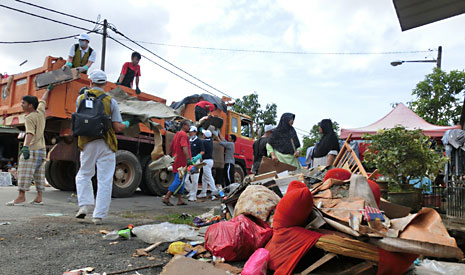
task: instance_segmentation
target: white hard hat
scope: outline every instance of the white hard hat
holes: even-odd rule
[[[90,42],[90,36],[88,34],[84,33],[82,34],[80,34],[78,38],[80,40],[88,40],[86,41]]]
[[[191,126],[189,132],[197,132],[198,131],[196,126]]]
[[[274,128],[274,126],[272,125],[265,125],[265,132],[268,132],[273,130]]]
[[[104,71],[98,69],[91,72],[89,77],[93,83],[100,84],[105,84],[107,81],[107,77]]]
[[[209,130],[204,130],[203,133],[206,138],[208,138],[212,137],[212,132]]]

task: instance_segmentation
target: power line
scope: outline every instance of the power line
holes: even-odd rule
[[[315,52],[293,51],[282,51],[262,50],[258,49],[258,50],[251,49],[229,48],[208,47],[202,46],[195,46],[183,45],[169,44],[157,42],[139,41],[134,41],[143,44],[150,44],[154,45],[172,47],[194,49],[205,50],[220,51],[239,52],[252,53],[275,54],[280,54],[303,55],[380,55],[407,54],[426,53],[436,51],[431,49],[427,50],[398,51],[372,52]],[[127,41],[132,41],[128,39],[120,39]]]
[[[232,98],[232,97],[218,89],[207,83],[198,78],[179,67],[160,56],[149,49],[141,45],[135,41],[131,39],[124,34],[117,30],[115,26],[111,24],[111,26],[109,26],[110,29],[121,36],[125,38],[129,41],[133,43],[152,54],[158,58],[165,62],[184,73],[198,81],[205,85],[226,96]],[[116,42],[116,39],[112,39],[115,40]]]
[[[215,96],[215,94],[202,87],[191,81],[185,78],[169,69],[154,61],[146,56],[140,55],[149,61],[165,70],[174,75],[189,83],[202,90],[214,96]],[[110,39],[114,41],[124,47],[132,51],[136,51],[135,50],[116,39],[110,36],[106,36]]]
[[[0,41],[0,44],[22,44],[37,43],[48,42],[73,38],[79,35],[80,34],[75,34],[77,35],[73,35],[61,37],[46,39],[35,40],[21,41]],[[95,33],[97,33],[96,30]],[[87,32],[90,33],[92,32]]]
[[[20,0],[14,0],[17,2],[32,6],[38,8],[52,12],[60,14],[66,16],[70,17],[84,21],[95,24],[102,24],[99,22],[93,21],[91,20],[76,16],[62,12],[52,9],[48,8],[38,5],[24,1]]]

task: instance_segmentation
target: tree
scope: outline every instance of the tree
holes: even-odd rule
[[[320,133],[318,124],[316,124],[312,126],[312,127],[309,134],[303,137],[303,143],[301,152],[301,156],[305,156],[308,148],[315,145],[321,138],[322,135]],[[333,121],[333,128],[335,131],[337,136],[339,136],[338,134],[340,129],[339,124],[335,121]]]
[[[461,116],[463,99],[460,95],[465,89],[465,72],[456,70],[448,73],[435,68],[433,73],[426,75],[425,79],[417,84],[412,93],[412,95],[416,96],[416,99],[408,103],[410,108],[417,114],[428,122],[437,125],[445,125],[458,124]]]
[[[259,102],[258,95],[255,91],[253,94],[243,96],[242,99],[236,99],[232,109],[236,112],[247,115],[251,117],[255,125],[255,132],[257,133],[259,129],[263,129],[265,124],[272,124],[276,125],[277,113],[277,105],[274,103],[270,104],[266,104],[265,109],[261,109],[261,105]]]
[[[379,130],[377,134],[367,135],[363,137],[372,141],[365,154],[364,161],[367,165],[378,168],[380,173],[388,177],[398,184],[408,184],[411,179],[420,179],[427,176],[433,179],[444,165],[447,159],[437,152],[430,148],[431,144],[429,138],[422,133],[422,130],[407,130],[402,126],[398,126],[388,130]]]

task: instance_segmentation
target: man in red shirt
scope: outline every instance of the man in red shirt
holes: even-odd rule
[[[195,106],[195,115],[196,121],[200,121],[200,119],[206,116],[211,112],[215,110],[216,108],[214,104],[207,101],[199,101]]]
[[[122,85],[128,87],[132,89],[134,77],[136,80],[136,93],[140,95],[141,92],[138,86],[139,86],[139,77],[141,76],[140,67],[138,64],[141,58],[141,55],[137,52],[133,52],[131,56],[131,62],[128,62],[124,63],[120,76],[117,83],[116,84]]]
[[[171,154],[175,159],[173,166],[173,172],[175,177],[173,183],[169,186],[168,190],[169,190],[162,200],[164,204],[170,206],[174,205],[170,203],[169,198],[173,195],[177,195],[178,199],[177,205],[187,205],[182,200],[181,196],[184,192],[184,181],[179,178],[178,168],[187,166],[192,164],[191,157],[189,138],[187,134],[190,128],[190,122],[187,120],[183,120],[181,123],[181,130],[177,132],[172,141],[170,148]]]

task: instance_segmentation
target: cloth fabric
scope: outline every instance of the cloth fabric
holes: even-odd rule
[[[241,215],[241,214],[253,216],[266,222],[269,218],[270,214],[276,207],[280,200],[280,197],[274,192],[266,187],[259,185],[249,185],[240,195],[234,209],[234,217]]]
[[[105,114],[111,117],[111,122],[122,122],[122,119],[117,103],[113,100],[111,96],[105,96],[102,100],[104,107]],[[113,152],[116,152],[118,149],[118,145],[115,131],[114,131],[113,127],[109,127],[109,130],[105,134],[104,138],[103,138]],[[79,136],[78,139],[78,147],[82,150],[87,143],[96,139],[95,137],[91,137]],[[98,97],[105,93],[103,89],[95,87],[93,87],[86,93]],[[86,96],[86,94],[82,94],[77,98],[76,106],[78,107],[80,103]]]
[[[404,274],[418,257],[419,255],[415,254],[405,253],[397,253],[389,252],[383,249],[379,248],[378,247],[379,259],[377,275]]]
[[[223,171],[224,181],[224,187],[226,187],[233,183],[234,183],[235,168],[235,164],[231,163],[225,163]]]
[[[135,77],[139,77],[141,76],[140,67],[138,64],[134,66],[131,62],[128,62],[124,63],[122,68],[121,75],[124,75],[121,85],[131,88],[133,87],[133,81]]]
[[[338,155],[338,151],[334,150],[332,151],[330,151],[327,155],[318,158],[314,157],[313,162],[313,166],[311,167],[327,166],[328,157],[331,155],[337,156]]]
[[[187,158],[191,157],[190,145],[189,140],[187,133],[181,130],[176,133],[174,137],[170,146],[170,150],[172,155],[175,159],[173,166],[173,171],[177,171],[179,167],[185,167],[187,164]],[[183,151],[183,147],[187,147],[189,155],[187,157],[185,156]]]
[[[258,174],[258,170],[260,166],[261,161],[263,157],[263,156],[267,156],[267,145],[269,138],[269,137],[262,136],[253,143],[253,164],[252,171],[254,174]]]
[[[17,171],[18,178],[17,180],[18,184],[18,190],[25,191],[29,191],[31,185],[33,181],[38,192],[39,191],[43,191],[45,184],[45,168],[46,152],[45,147],[44,149],[34,150],[30,150],[30,159],[25,160],[22,154],[19,161],[18,172]]]
[[[314,158],[319,158],[327,156],[331,151],[339,151],[339,144],[338,139],[334,131],[332,121],[328,119],[323,119],[319,124],[322,130],[323,135],[319,142],[314,151]]]
[[[174,173],[174,180],[169,187],[168,190],[174,194],[172,195],[180,194],[184,194],[185,185],[184,182],[186,178],[186,176],[181,179],[179,177],[179,173]]]
[[[305,164],[309,167],[313,167],[313,154],[315,147],[316,146],[311,146],[307,148],[306,156],[305,160]]]
[[[234,156],[235,150],[235,144],[236,143],[223,140],[218,143],[225,148],[225,160],[224,158],[225,163],[232,164],[236,163],[235,162]]]
[[[202,184],[202,190],[200,196],[206,196],[207,192],[207,185],[209,186],[211,191],[213,195],[216,195],[218,191],[216,187],[214,179],[212,173],[212,168],[214,163],[213,159],[205,159],[202,161],[206,163],[207,164],[203,167]]]
[[[352,174],[351,172],[345,169],[341,168],[333,168],[327,172],[323,180],[323,182],[326,182],[326,180],[331,179],[335,179],[343,181],[348,180],[351,178]]]
[[[36,110],[30,113],[25,116],[25,122],[26,134],[32,134],[32,138],[28,148],[31,150],[35,150],[46,149],[45,145],[44,132],[46,122],[45,115],[45,109],[46,103],[41,99]]]
[[[116,159],[115,153],[102,138],[90,142],[86,144],[80,154],[80,158],[81,166],[76,176],[76,184],[79,206],[93,205],[95,204],[93,215],[94,218],[105,218],[110,208],[113,182],[113,176],[115,171]],[[95,175],[95,166],[97,169],[97,195],[94,199],[94,192],[91,178]]]
[[[200,153],[205,151],[203,141],[196,136],[192,136],[189,141],[190,143],[191,153],[193,157],[197,156]]]
[[[271,156],[271,152],[274,152],[278,160],[279,161],[293,166],[299,169],[301,168],[301,164],[298,158],[295,157],[294,154],[284,154],[274,149],[270,143],[269,143],[266,145],[268,156]]]
[[[174,109],[179,110],[182,106],[187,104],[196,103],[200,101],[207,101],[213,104],[222,111],[226,113],[228,113],[227,105],[225,104],[221,98],[216,96],[204,93],[205,94],[199,94],[201,95],[196,94],[189,96],[178,102],[174,102],[169,106]]]
[[[296,149],[300,147],[300,142],[297,136],[295,129],[289,124],[291,120],[295,120],[295,115],[290,113],[284,113],[281,117],[280,121],[278,125],[272,132],[272,134],[268,142],[276,151],[286,155],[290,154],[294,154]],[[294,142],[295,150],[293,146],[291,140]]]
[[[188,197],[189,200],[196,200],[196,198],[198,190],[198,182],[200,173],[195,173],[193,174],[188,174],[190,175],[186,176],[187,178],[185,181],[185,188],[189,190]],[[197,164],[201,162],[199,159],[196,163]]]
[[[322,234],[303,228],[313,208],[313,197],[307,186],[303,182],[293,181],[289,185],[287,192],[278,204],[276,208],[273,223],[274,234],[272,238],[265,247],[270,253],[269,269],[275,270],[274,275],[291,274],[300,259],[309,251],[322,235]]]
[[[206,112],[211,112],[215,110],[216,108],[214,104],[204,100],[205,101],[201,101],[199,102],[194,106],[198,106],[206,110],[208,111]]]
[[[213,142],[211,138],[207,138],[203,140],[204,149],[205,149],[203,157],[204,160],[213,160]]]
[[[77,44],[73,44],[70,49],[69,52],[68,56],[73,57],[74,57],[76,52],[75,47],[75,45],[79,45]],[[82,59],[87,52],[88,52],[91,47],[89,45],[85,50],[80,47],[79,48],[80,54]],[[89,56],[88,61],[95,62],[96,60],[96,51],[94,50],[92,50],[92,52]],[[87,64],[82,64],[85,65]]]

